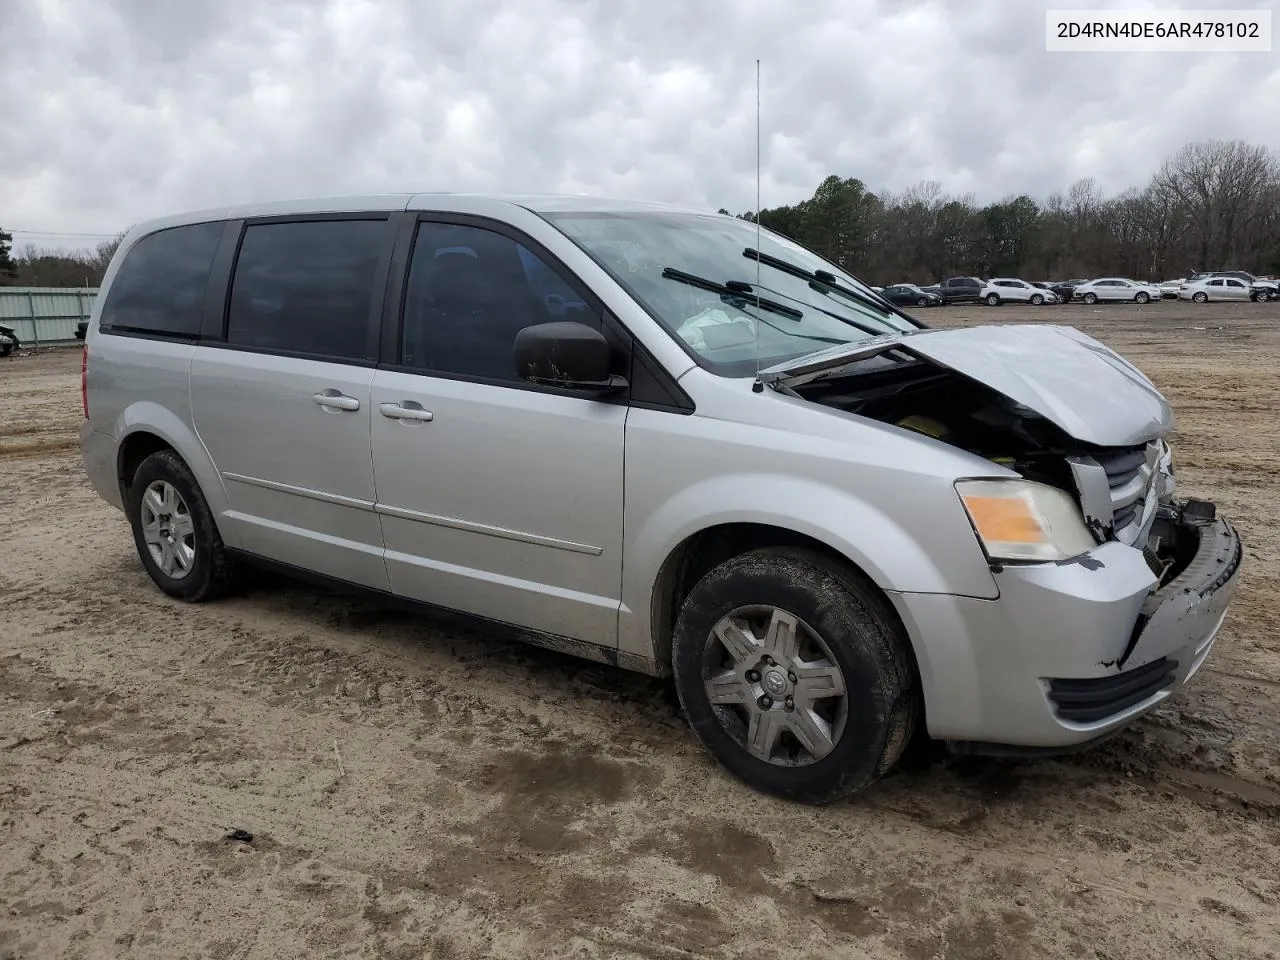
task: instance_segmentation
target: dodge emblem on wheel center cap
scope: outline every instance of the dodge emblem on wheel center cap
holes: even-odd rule
[[[785,691],[787,686],[787,679],[785,674],[778,670],[770,670],[764,674],[762,686],[771,695],[775,697],[781,697]]]

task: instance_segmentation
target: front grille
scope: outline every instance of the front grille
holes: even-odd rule
[[[1086,679],[1052,679],[1048,681],[1050,698],[1060,719],[1081,724],[1098,722],[1142,702],[1172,684],[1178,661],[1164,657],[1135,669],[1106,677]]]
[[[1142,509],[1151,486],[1156,478],[1160,444],[1158,440],[1146,445],[1110,450],[1104,453],[1096,453],[1093,458],[1102,468],[1106,474],[1110,493],[1114,527],[1118,537],[1121,532],[1142,519]]]

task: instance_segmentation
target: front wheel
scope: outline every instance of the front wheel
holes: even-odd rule
[[[1084,302],[1088,305],[1092,305],[1096,304],[1098,299],[1096,294],[1089,292],[1084,295],[1083,298]]]
[[[1036,294],[1031,296],[1030,300],[1031,304],[1038,306],[1044,304],[1045,299],[1042,295]]]
[[[168,595],[189,602],[211,601],[226,592],[233,578],[232,562],[226,552],[211,512],[194,476],[185,462],[173,450],[161,450],[147,457],[138,468],[129,487],[128,512],[139,557],[154,583]]]
[[[1207,293],[1203,291],[1198,291],[1192,295],[1192,301],[1199,303],[1205,303],[1208,299]]]
[[[918,298],[916,302],[917,306],[923,308],[929,306],[929,299],[922,297]]]
[[[16,339],[9,339],[7,337],[0,341],[0,358],[8,357],[17,348],[18,344]]]
[[[673,639],[673,666],[678,696],[698,741],[731,773],[754,788],[777,796],[809,803],[826,803],[868,787],[899,759],[914,731],[920,712],[919,690],[905,632],[881,595],[857,574],[807,550],[771,548],[747,552],[713,569],[691,590],[680,611]]]
[[[990,306],[998,306],[1000,303],[1000,297],[996,294],[993,293],[988,295],[985,299],[987,304]]]
[[[1139,304],[1145,304],[1149,302],[1150,298],[1149,294],[1141,291],[1135,295],[1135,302]]]

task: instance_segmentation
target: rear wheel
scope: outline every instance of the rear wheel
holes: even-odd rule
[[[214,599],[226,592],[232,581],[233,569],[210,510],[194,476],[184,461],[173,450],[163,450],[150,455],[140,464],[129,487],[128,512],[139,557],[154,583],[167,594],[185,601],[200,602]]]
[[[904,631],[877,590],[857,575],[808,550],[770,548],[748,552],[715,568],[694,587],[683,604],[673,637],[673,665],[678,695],[696,737],[727,770],[753,788],[782,797],[812,803],[828,802],[867,787],[896,763],[914,731],[920,711],[918,686]]]
[[[985,301],[990,306],[995,306],[999,305],[1001,301],[1000,298],[997,294],[992,293],[986,296]]]

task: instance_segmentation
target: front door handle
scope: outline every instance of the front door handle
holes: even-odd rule
[[[359,399],[345,395],[335,390],[330,389],[312,395],[313,401],[323,407],[336,410],[351,411],[357,411],[361,408]]]
[[[427,422],[433,420],[433,413],[416,405],[408,406],[392,402],[384,402],[379,405],[380,413],[385,417],[393,419]]]

